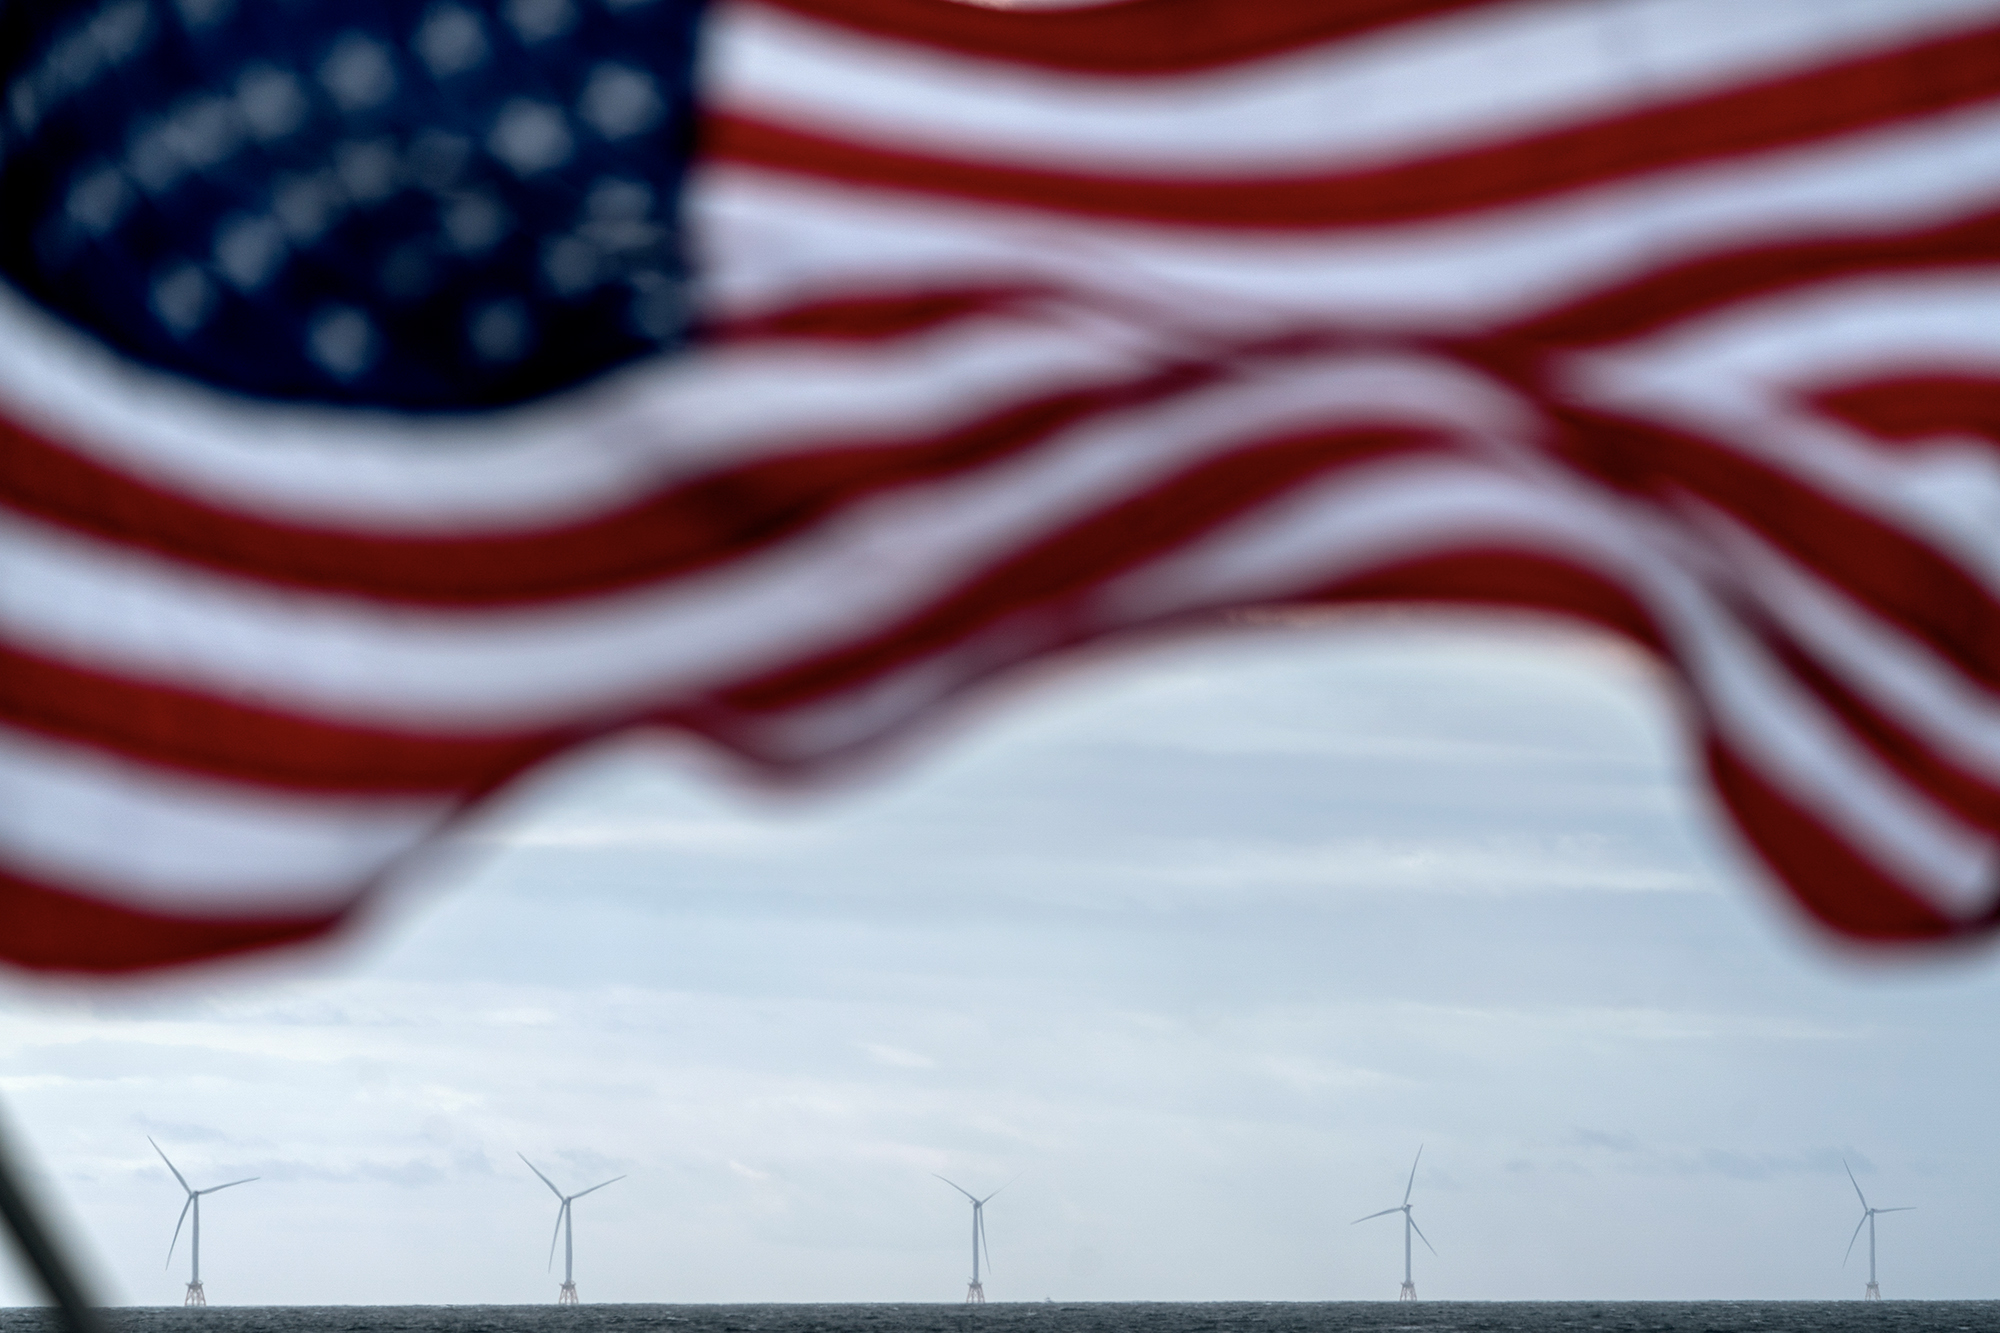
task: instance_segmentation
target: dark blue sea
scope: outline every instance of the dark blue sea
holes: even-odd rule
[[[124,1308],[106,1312],[107,1333],[185,1333],[193,1324],[210,1333],[635,1333],[1330,1333],[1336,1329],[1383,1333],[1522,1333],[1535,1330],[1617,1333],[1701,1333],[1757,1329],[1766,1333],[1818,1330],[1999,1330],[2000,1302],[1848,1301],[1844,1302],[1648,1302],[1206,1303],[992,1304],[976,1309],[952,1305],[667,1305],[505,1306]],[[0,1312],[0,1333],[27,1333],[56,1325],[43,1311]]]

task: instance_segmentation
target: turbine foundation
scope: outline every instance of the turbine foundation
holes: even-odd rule
[[[574,1306],[579,1304],[579,1298],[575,1284],[567,1281],[561,1285],[558,1298],[558,1304],[565,1306]]]
[[[965,1303],[983,1305],[986,1301],[982,1283],[975,1280],[969,1283]]]
[[[1879,1289],[1879,1285],[1872,1280],[1866,1286],[1863,1299],[1867,1301],[1877,1301],[1882,1300]]]
[[[207,1303],[203,1286],[198,1280],[187,1285],[184,1301],[184,1306],[197,1306],[206,1307]]]
[[[1398,1300],[1413,1302],[1418,1300],[1414,1282],[1406,1281],[1401,1287]]]

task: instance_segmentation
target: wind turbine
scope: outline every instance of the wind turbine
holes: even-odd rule
[[[590,1187],[575,1194],[566,1196],[522,1154],[517,1153],[536,1175],[547,1185],[560,1201],[548,1263],[551,1267],[557,1236],[563,1241],[565,1257],[565,1276],[558,1297],[558,1305],[577,1305],[579,1300],[573,1277],[573,1237],[571,1222],[573,1201],[626,1177],[622,1175]]]
[[[985,1296],[980,1278],[980,1260],[982,1249],[986,1250],[987,1265],[990,1270],[990,1249],[987,1245],[983,1214],[984,1205],[1010,1185],[1012,1181],[982,1199],[941,1175],[935,1176],[962,1194],[971,1202],[973,1223],[972,1234],[972,1274],[966,1296],[966,1304],[985,1304]]]
[[[200,1275],[200,1197],[258,1179],[257,1177],[245,1178],[201,1190],[192,1188],[157,1143],[148,1136],[148,1140],[159,1154],[187,1195],[182,1212],[177,1222],[167,1258],[169,1266],[182,1227],[192,1209],[193,1223],[191,1238],[191,1272],[183,1303],[188,1306],[206,1306],[207,1302]]]
[[[1843,1267],[1850,1256],[1863,1226],[1867,1228],[1870,1240],[1869,1257],[1869,1277],[1863,1300],[1881,1300],[1876,1271],[1876,1238],[1875,1219],[1877,1215],[1899,1211],[1913,1211],[1915,1206],[1888,1208],[1875,1208],[1870,1206],[1853,1175],[1851,1169],[1843,1158],[1843,1166],[1847,1173],[1864,1210],[1863,1215],[1855,1230],[1843,1259]]]
[[[1352,1224],[1395,1213],[1402,1213],[1405,1224],[1405,1274],[1398,1300],[1403,1301],[1413,1301],[1417,1298],[1412,1276],[1412,1234],[1422,1239],[1435,1256],[1435,1249],[1414,1222],[1410,1199],[1417,1167],[1423,1149],[1421,1144],[1417,1156],[1413,1163],[1403,1202],[1398,1206],[1359,1218]]]

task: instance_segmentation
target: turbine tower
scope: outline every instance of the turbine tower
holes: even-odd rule
[[[201,1190],[193,1189],[155,1141],[148,1136],[148,1141],[154,1147],[185,1192],[187,1197],[174,1232],[166,1262],[170,1265],[182,1226],[187,1220],[190,1209],[194,1215],[191,1236],[191,1270],[184,1300],[185,1306],[206,1306],[207,1302],[200,1275],[200,1197],[258,1179],[257,1177],[245,1178]]]
[[[1413,1163],[1403,1202],[1398,1206],[1356,1220],[1353,1224],[1396,1213],[1402,1213],[1405,1224],[1405,1274],[1398,1301],[1415,1301],[1417,1297],[1412,1275],[1412,1234],[1421,1239],[1436,1254],[1435,1249],[1414,1222],[1410,1199],[1417,1167],[1423,1149],[1421,1144],[1417,1156]]]
[[[557,1238],[563,1241],[565,1257],[565,1276],[559,1292],[558,1305],[577,1305],[579,1300],[573,1277],[573,1237],[571,1222],[573,1201],[626,1177],[622,1175],[590,1187],[575,1194],[566,1196],[522,1154],[517,1154],[560,1200],[548,1263],[551,1267]]]
[[[984,1205],[1009,1186],[1005,1185],[983,1199],[973,1195],[962,1187],[938,1174],[936,1177],[962,1194],[972,1203],[972,1273],[965,1300],[967,1304],[984,1304],[986,1299],[980,1277],[980,1261],[982,1249],[986,1250],[987,1266],[990,1270],[990,1249],[987,1245],[983,1216]]]
[[[1870,1206],[1853,1175],[1851,1169],[1843,1159],[1843,1164],[1864,1210],[1863,1215],[1855,1230],[1843,1259],[1843,1267],[1850,1256],[1863,1226],[1867,1228],[1870,1240],[1869,1257],[1869,1276],[1863,1299],[1879,1301],[1881,1297],[1877,1280],[1876,1263],[1876,1236],[1875,1219],[1877,1215],[1894,1212],[1914,1210],[1914,1206],[1890,1208],[1875,1208]]]

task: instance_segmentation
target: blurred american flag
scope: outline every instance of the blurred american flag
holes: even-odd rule
[[[0,313],[0,953],[27,967],[112,971],[184,961],[321,934],[472,804],[564,746],[640,724],[699,736],[759,769],[809,773],[894,737],[984,679],[1088,641],[1259,608],[1394,601],[1512,608],[1576,619],[1644,645],[1673,672],[1720,804],[1775,877],[1836,932],[1877,941],[1967,936],[1995,922],[2000,747],[2000,5],[1980,0],[1125,0],[1092,8],[1003,12],[927,0],[349,0],[100,0],[0,10],[6,81]]]

